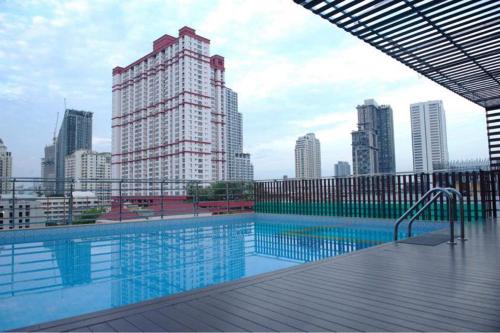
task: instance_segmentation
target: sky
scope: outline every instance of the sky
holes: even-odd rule
[[[225,56],[226,85],[239,93],[239,108],[244,120],[244,151],[252,154],[256,180],[294,176],[294,145],[298,137],[313,131],[321,142],[322,176],[333,176],[334,163],[340,160],[351,161],[351,132],[356,129],[356,106],[373,97],[378,103],[391,105],[394,113],[397,171],[411,171],[412,165],[409,108],[410,103],[439,99],[443,101],[447,119],[448,141],[450,160],[488,157],[484,112],[482,108],[443,88],[347,33],[297,5],[291,0],[130,0],[124,1],[90,0],[74,1],[42,0],[0,1],[0,136],[13,154],[13,176],[40,176],[40,159],[45,145],[51,143],[58,113],[60,126],[66,97],[67,107],[94,112],[93,131],[93,150],[110,152],[111,138],[111,101],[112,67],[125,66],[151,51],[153,41],[164,34],[176,35],[182,26],[191,26],[200,35],[211,40],[211,53]]]

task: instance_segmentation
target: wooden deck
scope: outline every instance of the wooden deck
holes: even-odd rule
[[[22,331],[496,331],[500,330],[500,227],[498,222],[487,222],[483,224],[466,226],[468,241],[452,246],[445,243],[434,246],[390,243],[322,261],[194,291],[119,308],[18,329]]]

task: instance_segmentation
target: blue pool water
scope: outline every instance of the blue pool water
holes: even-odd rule
[[[356,220],[256,214],[252,215],[200,218],[187,220],[121,224],[0,232],[0,331],[120,306],[255,275],[353,251],[391,241],[393,221],[367,220]],[[444,227],[439,223],[415,223],[415,235]]]

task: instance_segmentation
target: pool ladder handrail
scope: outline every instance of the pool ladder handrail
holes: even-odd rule
[[[399,225],[413,212],[419,207],[419,205],[431,196],[431,199],[411,217],[408,226],[408,239],[412,234],[412,224],[433,202],[443,195],[446,197],[448,204],[448,211],[450,227],[450,239],[449,244],[456,244],[455,240],[454,219],[456,202],[458,198],[460,205],[460,240],[465,241],[464,219],[463,198],[462,194],[454,188],[446,188],[436,187],[429,190],[396,221],[394,228],[394,241],[398,241],[398,233]]]

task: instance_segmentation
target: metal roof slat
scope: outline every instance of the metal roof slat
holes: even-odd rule
[[[440,35],[433,39],[432,43],[428,40],[419,43],[415,45],[410,46],[409,52],[415,52],[421,49],[435,45],[441,43],[444,37]],[[470,37],[472,37],[480,35],[484,32],[482,27],[477,28],[472,30],[467,30],[467,28],[458,32],[457,32],[456,36],[454,33],[450,35],[454,38],[468,37],[470,33],[481,32]],[[489,23],[488,28],[491,24],[495,30],[495,25],[500,21],[500,17],[494,18]]]
[[[454,29],[465,24],[473,23],[476,19],[472,18],[478,14],[482,14],[486,12],[490,11],[495,8],[500,8],[500,2],[499,5],[474,13],[461,17],[461,18],[449,21],[441,25],[444,29],[445,26],[448,29]],[[395,35],[390,35],[391,39],[396,40],[401,36],[405,36],[407,32],[403,31]],[[407,36],[407,38],[418,36],[423,32],[419,31],[420,27],[412,30],[418,31],[412,35]],[[454,13],[436,20],[436,24],[444,20],[447,20],[450,16],[454,16]],[[425,32],[432,31],[436,31],[432,28],[427,25],[427,28]],[[455,14],[460,14],[469,12],[468,10],[464,10],[460,12]],[[486,17],[491,16],[490,14],[486,14],[479,19]],[[448,24],[453,24],[458,23],[450,28]],[[468,21],[462,21],[462,19],[471,19]],[[402,43],[402,45],[406,45],[406,43]],[[490,0],[495,1],[497,0]],[[466,28],[462,29],[465,30]],[[471,0],[474,1],[476,0]]]
[[[329,21],[332,16],[336,15],[345,11],[347,12],[349,8],[351,8],[363,2],[363,0],[352,0],[350,3],[346,4],[343,6],[337,8],[336,5],[332,6],[334,9],[334,10],[325,15],[321,15],[324,17],[322,18],[327,18]]]
[[[336,24],[341,21],[347,18],[351,18],[350,22],[359,21],[364,23],[362,24],[367,24],[361,20],[362,18],[367,16],[365,12],[359,16],[353,16],[353,15],[371,7],[374,7],[378,3],[377,1],[367,2],[366,4],[355,9],[339,17],[337,17],[333,20],[331,22]],[[378,11],[383,10],[394,5],[398,3],[399,0],[390,0],[383,3],[372,10],[368,11],[368,13],[372,13]],[[396,12],[396,10],[394,9],[386,12],[385,13],[389,12]],[[345,25],[349,25],[346,22]]]
[[[378,32],[389,29],[394,27],[398,27],[401,22],[399,21],[393,23],[388,26],[383,25],[393,21],[405,18],[407,22],[411,17],[405,17],[407,12],[405,12],[390,18],[379,23],[374,24],[362,30],[358,30],[359,35],[364,38],[364,34],[369,33],[373,31]],[[452,3],[456,0],[449,0],[443,4],[443,0],[435,0],[428,3],[422,5],[423,8],[428,8],[432,6],[442,4],[437,7],[446,7],[448,3]],[[409,10],[408,12],[413,16],[417,17],[419,16],[413,13]],[[354,30],[358,28],[358,25],[353,27],[349,27]],[[378,30],[374,29],[381,27],[382,25],[382,28]]]
[[[485,107],[496,107],[500,102],[500,34],[496,29],[500,20],[500,0],[468,0],[452,1],[416,0],[386,1],[382,2],[353,0],[338,6],[342,1],[327,2],[323,5],[317,1],[313,0],[308,2],[299,2],[304,6],[309,4],[310,10],[383,52],[412,69],[465,98]]]

